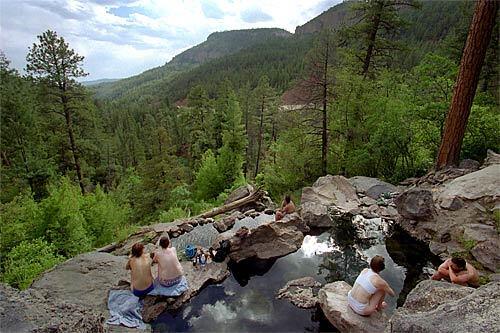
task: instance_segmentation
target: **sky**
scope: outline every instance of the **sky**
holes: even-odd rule
[[[11,62],[11,66],[21,71],[26,65],[25,59],[29,47],[37,41],[37,36],[49,29],[55,31],[66,40],[77,53],[85,57],[83,67],[90,74],[85,80],[128,77],[164,64],[177,54],[206,40],[211,32],[241,29],[278,27],[293,32],[296,26],[301,25],[342,0],[0,0],[0,48]]]

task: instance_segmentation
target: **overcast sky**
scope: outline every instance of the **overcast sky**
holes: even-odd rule
[[[342,0],[0,0],[0,48],[11,62],[12,67],[19,69],[25,68],[25,58],[29,47],[37,41],[36,36],[49,29],[54,30],[68,42],[81,55],[85,56],[84,69],[91,74],[85,80],[128,77],[168,62],[173,56],[205,40],[209,34],[216,31],[268,27],[278,27],[293,32],[296,28]]]

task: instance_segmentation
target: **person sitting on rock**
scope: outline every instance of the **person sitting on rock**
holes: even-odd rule
[[[357,278],[352,288],[348,293],[348,303],[352,310],[358,314],[365,316],[368,316],[377,311],[385,308],[387,304],[384,300],[386,293],[391,296],[395,296],[394,292],[383,278],[380,277],[379,273],[385,268],[384,257],[377,255],[370,260],[370,268],[365,268]]]
[[[295,212],[295,206],[291,199],[290,195],[286,195],[282,203],[281,208],[276,211],[275,221],[279,221],[280,220],[286,215]]]
[[[452,283],[467,286],[471,286],[478,287],[479,276],[477,271],[472,265],[468,263],[462,258],[456,257],[452,257],[443,262],[439,267],[436,273],[432,277],[433,280],[438,280],[444,279]]]
[[[183,270],[181,265],[178,259],[177,254],[175,247],[171,247],[170,239],[167,237],[161,237],[159,241],[160,249],[155,251],[153,259],[153,262],[158,263],[158,274],[156,282],[165,287],[170,287],[180,282],[182,278],[183,274]]]
[[[127,270],[131,270],[131,289],[134,295],[138,297],[144,297],[154,289],[153,278],[151,270],[151,266],[152,262],[150,256],[146,253],[144,253],[144,245],[140,243],[137,243],[132,246],[131,255],[127,263],[126,268]]]

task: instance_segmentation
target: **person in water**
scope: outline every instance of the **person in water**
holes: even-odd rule
[[[479,284],[479,276],[477,271],[472,265],[468,263],[462,258],[457,257],[453,257],[448,259],[442,263],[439,267],[437,271],[431,278],[434,280],[439,280],[444,279],[452,283],[467,286],[472,286],[477,287]]]
[[[291,199],[290,195],[286,195],[282,203],[281,208],[276,211],[275,221],[281,220],[285,215],[295,212],[295,206]]]
[[[392,296],[396,296],[393,290],[388,284],[379,274],[385,267],[385,259],[381,256],[377,255],[370,260],[370,268],[365,268],[357,278],[352,288],[348,293],[348,303],[352,310],[358,314],[365,316],[368,316],[377,311],[384,309],[387,305],[384,299],[386,294]]]
[[[175,247],[170,247],[170,239],[167,237],[161,237],[159,241],[160,249],[155,251],[153,259],[153,262],[158,263],[158,271],[157,282],[163,286],[168,287],[172,286],[180,282],[182,278],[183,274],[183,270],[181,265],[178,259],[177,254]]]
[[[153,278],[151,270],[151,266],[152,262],[150,256],[146,253],[144,253],[144,245],[140,243],[137,243],[132,246],[131,255],[127,263],[126,268],[127,270],[131,270],[131,289],[134,295],[138,297],[143,297],[145,296],[154,289]]]

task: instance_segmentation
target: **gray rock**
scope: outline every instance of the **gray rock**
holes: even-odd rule
[[[449,210],[454,211],[458,210],[463,207],[464,204],[462,200],[458,197],[446,197],[441,200],[440,206],[445,209]]]
[[[271,215],[275,213],[275,210],[271,208],[268,208],[264,210],[264,214],[269,215]]]
[[[227,231],[219,235],[214,242],[214,247],[218,246],[219,242],[226,239],[230,241],[231,247],[229,257],[236,262],[249,258],[268,259],[280,257],[296,251],[301,246],[304,237],[303,233],[309,231],[308,227],[300,217],[295,213],[291,214],[287,214],[281,221],[270,221],[250,230],[250,233],[245,237],[241,238],[237,236],[234,230]]]
[[[124,256],[117,256],[106,253],[96,252],[91,252],[76,256],[57,266],[51,270],[45,273],[39,278],[33,282],[31,289],[46,294],[47,299],[56,302],[64,302],[79,305],[103,312],[107,312],[107,291],[117,286],[118,282],[121,280],[129,281],[129,271],[125,270],[125,266],[128,258]]]
[[[233,202],[243,198],[247,196],[252,192],[253,192],[253,188],[252,186],[247,184],[240,187],[233,191],[224,202],[225,205]]]
[[[328,209],[326,205],[321,204],[314,202],[306,202],[301,204],[301,215],[303,219],[309,227],[329,227],[333,226],[333,221],[331,217],[328,213]]]
[[[429,244],[429,248],[432,253],[436,255],[439,255],[445,252],[446,250],[446,245],[443,244],[438,242],[432,241],[430,241]]]
[[[321,284],[312,277],[306,277],[290,281],[282,288],[278,291],[277,298],[280,299],[286,299],[296,306],[300,308],[311,308],[315,307],[318,302],[318,298],[317,297]]]
[[[236,216],[231,215],[231,216],[223,218],[224,219],[214,222],[213,226],[220,232],[224,232],[231,228],[232,228],[236,221]]]
[[[365,194],[369,197],[373,199],[378,199],[382,193],[390,193],[398,191],[397,187],[389,183],[380,180],[376,178],[372,178],[363,176],[357,176],[349,178],[349,182],[356,188],[356,191]]]
[[[364,196],[366,197],[364,197],[360,199],[362,204],[366,206],[371,206],[376,204],[377,203],[375,199],[373,199],[370,197]]]
[[[417,188],[413,188],[404,192],[395,199],[395,203],[397,208],[398,213],[405,218],[414,220],[418,220],[427,219],[433,216],[434,209],[434,205],[433,201],[432,192],[428,190],[424,189]]]
[[[346,212],[350,210],[358,207],[360,203],[354,188],[344,176],[338,176],[326,175],[328,176],[321,177],[314,183],[312,187],[307,187],[303,188],[301,199],[301,203],[309,202],[313,202],[325,205],[327,206],[334,205]]]
[[[478,332],[498,332],[500,328],[498,320],[500,313],[500,282],[493,282],[476,289],[438,281],[426,280],[418,284],[410,293],[403,307],[396,310],[386,330],[387,333],[398,332],[416,332],[420,333],[443,332],[463,333]]]
[[[463,236],[465,240],[473,240],[477,242],[480,242],[492,239],[498,238],[497,232],[494,226],[487,225],[478,223],[472,223],[464,226]]]
[[[459,167],[461,169],[468,169],[474,171],[478,170],[480,166],[480,164],[478,161],[470,159],[465,159],[461,161],[460,160]]]
[[[251,209],[246,211],[244,211],[246,212],[244,213],[246,217],[247,215],[247,217],[252,215],[252,214],[256,212],[255,209]]]
[[[470,251],[474,258],[486,268],[493,272],[497,272],[500,268],[500,243],[497,236],[496,238],[485,241],[478,244]]]
[[[492,165],[478,171],[470,173],[460,177],[456,178],[444,186],[443,190],[438,199],[441,201],[451,198],[458,197],[469,200],[476,200],[485,197],[500,197],[500,167],[497,165]]]
[[[384,332],[388,319],[384,312],[377,312],[367,317],[356,314],[350,307],[347,302],[347,294],[352,287],[344,281],[338,281],[327,284],[320,290],[318,295],[319,299],[319,304],[329,322],[342,332],[371,333]]]
[[[500,164],[500,155],[489,149],[487,151],[487,156],[482,165],[481,168],[484,168],[492,165],[496,165]]]
[[[184,223],[179,226],[180,230],[181,230],[187,233],[192,231],[194,228],[191,224],[187,223]]]

